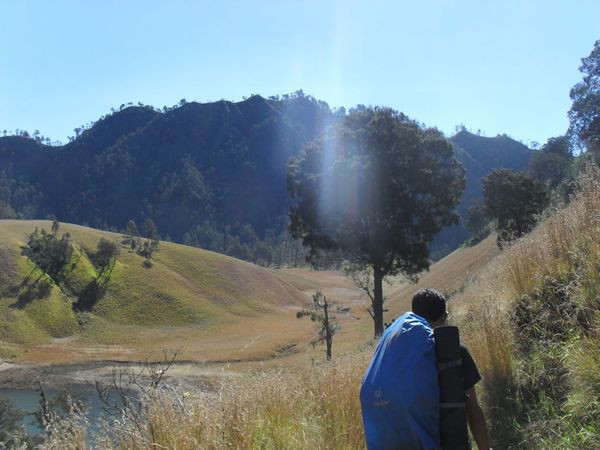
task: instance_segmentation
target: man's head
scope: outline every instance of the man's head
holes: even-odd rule
[[[414,295],[412,301],[412,311],[416,314],[426,319],[432,327],[443,325],[447,317],[446,304],[446,299],[439,291],[432,289],[419,289]]]

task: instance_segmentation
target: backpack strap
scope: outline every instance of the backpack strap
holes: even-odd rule
[[[464,402],[458,402],[456,403],[440,403],[440,408],[464,408],[466,407],[466,403]]]
[[[451,368],[460,367],[462,364],[462,358],[457,359],[446,362],[439,362],[437,363],[438,373]]]

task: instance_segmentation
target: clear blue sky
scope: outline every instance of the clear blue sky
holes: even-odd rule
[[[225,99],[236,101],[254,93],[268,96],[301,90],[333,106],[388,105],[449,134],[461,123],[474,131],[481,129],[487,136],[505,133],[529,143],[564,133],[568,124],[569,90],[581,77],[578,71],[581,58],[589,54],[600,35],[600,0],[475,0],[319,1],[315,0],[229,1],[0,0],[0,129],[38,129],[48,137],[65,141],[75,127],[94,120],[123,103],[138,101],[160,107],[177,103],[182,98],[204,102]]]

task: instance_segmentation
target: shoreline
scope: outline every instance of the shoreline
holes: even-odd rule
[[[0,362],[0,389],[12,389],[21,390],[38,389],[40,383],[50,389],[66,389],[74,385],[86,385],[95,388],[97,383],[111,384],[113,380],[113,374],[131,371],[138,373],[144,369],[144,362],[100,361],[92,362],[65,364],[15,364]],[[172,363],[162,382],[176,389],[197,390],[204,392],[216,392],[221,384],[233,378],[241,375],[229,370],[224,370],[224,366],[218,366],[207,367],[206,363],[200,362],[183,361]],[[147,370],[144,376],[148,376]]]

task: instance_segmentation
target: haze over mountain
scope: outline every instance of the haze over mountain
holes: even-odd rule
[[[345,110],[331,110],[326,103],[299,93],[266,99],[259,96],[253,96],[241,102],[183,103],[176,107],[159,111],[147,106],[124,107],[100,119],[66,145],[48,146],[34,139],[21,136],[0,137],[0,217],[33,218],[55,217],[61,221],[88,225],[98,228],[123,230],[129,218],[140,224],[148,217],[154,221],[163,237],[267,264],[275,262],[274,249],[285,237],[286,217],[289,201],[285,186],[287,160],[345,115]],[[491,138],[475,135],[464,130],[451,138],[458,159],[467,172],[467,186],[459,210],[463,217],[470,200],[481,195],[481,178],[494,169],[503,167],[524,170],[532,153],[526,146],[506,136]],[[463,226],[457,226],[442,233],[435,245],[446,253],[460,245],[467,235]]]

